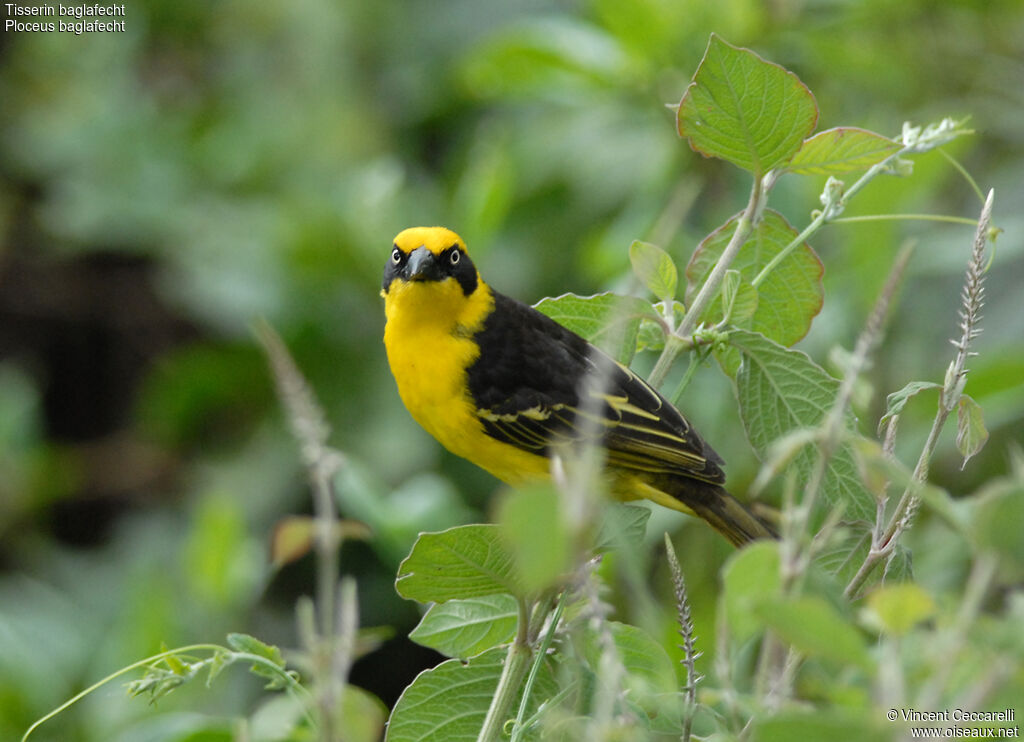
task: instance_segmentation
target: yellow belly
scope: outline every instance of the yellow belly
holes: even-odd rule
[[[434,321],[443,315],[444,295],[430,287],[414,286],[415,294],[403,286],[387,296],[388,321],[385,327],[384,340],[390,366],[403,402],[414,419],[449,451],[469,460],[509,484],[518,484],[545,476],[549,471],[547,458],[526,452],[488,436],[469,396],[466,384],[466,370],[477,358],[480,350],[471,338],[472,323],[460,323],[457,328],[450,322]],[[401,311],[394,311],[401,301]],[[421,302],[426,306],[410,306]]]

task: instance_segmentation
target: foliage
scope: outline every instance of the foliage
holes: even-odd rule
[[[984,654],[962,627],[955,640],[923,620],[935,615],[935,602],[904,568],[878,573],[875,564],[896,554],[897,541],[919,503],[924,467],[895,479],[906,487],[898,505],[887,507],[889,482],[866,482],[857,455],[898,471],[898,462],[860,446],[848,411],[852,386],[876,347],[909,252],[901,256],[841,380],[832,377],[803,353],[786,348],[804,336],[821,307],[821,262],[806,240],[844,211],[849,200],[874,177],[892,171],[901,158],[941,146],[964,132],[950,120],[924,129],[906,128],[897,141],[863,130],[841,129],[810,137],[818,112],[810,91],[792,74],[712,35],[705,57],[678,107],[679,131],[700,154],[725,160],[750,172],[754,181],[748,207],[702,242],[688,265],[687,310],[677,325],[674,307],[678,272],[670,256],[655,245],[635,241],[629,253],[637,278],[660,302],[661,309],[620,305],[629,338],[637,338],[640,318],[654,315],[665,335],[653,377],[683,348],[695,353],[708,341],[732,380],[748,439],[765,464],[761,481],[785,479],[781,543],[757,543],[737,553],[723,569],[723,592],[718,621],[725,639],[716,646],[718,674],[695,695],[693,630],[681,574],[671,548],[689,681],[674,691],[673,673],[652,672],[665,659],[664,650],[640,629],[610,622],[591,596],[597,593],[586,550],[578,555],[574,571],[547,573],[547,582],[525,581],[515,567],[528,559],[551,564],[560,539],[575,542],[575,535],[555,526],[541,538],[516,538],[515,531],[532,522],[558,523],[559,514],[543,508],[552,498],[538,500],[530,517],[517,517],[514,526],[470,526],[421,536],[399,571],[398,590],[403,596],[436,606],[423,620],[432,624],[438,606],[502,594],[519,605],[517,629],[493,633],[485,645],[471,626],[511,618],[513,602],[478,604],[460,614],[468,644],[446,643],[442,648],[456,658],[509,645],[505,666],[492,664],[489,692],[474,698],[473,717],[463,698],[460,717],[476,719],[457,738],[497,740],[503,727],[514,738],[639,739],[665,732],[687,740],[696,721],[701,734],[802,737],[821,721],[806,712],[805,701],[829,704],[839,689],[825,682],[822,670],[861,690],[860,701],[844,704],[843,725],[890,739],[899,731],[869,699],[890,672],[905,680],[919,674],[922,658],[900,655],[896,642],[958,641],[966,655]],[[991,193],[979,220],[961,311],[963,334],[954,344],[959,351],[944,384],[936,430],[961,403],[966,355],[976,334],[992,202]],[[830,173],[819,210],[800,234],[765,205],[770,191],[785,173]],[[609,325],[590,320],[610,305],[610,295],[539,304],[575,332],[594,339]],[[426,722],[422,706],[400,701],[392,713],[387,740],[409,742],[450,738],[447,731]],[[492,722],[513,717],[509,708],[530,658],[540,668],[554,659],[561,671],[555,688],[530,685],[511,726]],[[430,672],[414,680],[403,698],[430,692],[439,700],[468,680],[454,675],[443,684]],[[995,536],[974,547],[983,592],[991,588]],[[743,682],[731,659],[755,642],[760,645],[752,687]],[[958,441],[972,439],[971,454],[986,437],[978,416],[960,415]],[[872,523],[869,551],[834,559],[863,523]],[[951,704],[964,687],[947,680],[927,696],[933,705]],[[890,452],[898,416],[910,393],[890,397]],[[559,593],[572,619],[543,618],[552,608],[549,590]],[[542,625],[555,637],[554,654],[537,650]],[[857,620],[856,601],[867,590],[871,620]],[[733,314],[741,286],[753,311]],[[830,174],[864,173],[848,187]],[[817,676],[821,687],[808,696],[804,678]],[[981,508],[982,496],[960,501],[969,509]],[[936,657],[925,677],[939,672],[945,659]],[[623,646],[623,627],[637,638]],[[716,302],[726,285],[734,296]],[[933,451],[927,445],[920,461],[928,462]],[[595,640],[594,652],[577,649]]]
[[[417,536],[476,521],[489,480],[439,453],[402,413],[381,358],[376,284],[387,236],[412,222],[445,222],[464,235],[490,281],[518,297],[577,292],[541,305],[646,374],[649,370],[729,461],[730,488],[778,506],[787,539],[734,554],[684,517],[646,510],[618,509],[607,520],[572,478],[557,489],[500,498],[490,543],[512,591],[432,603],[412,637],[452,658],[428,672],[440,693],[462,672],[477,684],[465,698],[470,738],[497,696],[509,705],[491,724],[522,735],[793,738],[886,738],[904,730],[882,719],[889,707],[997,709],[1020,698],[1020,467],[1007,449],[1024,411],[1023,358],[1009,305],[1019,258],[1019,214],[1000,214],[999,269],[984,274],[991,297],[972,361],[942,378],[968,235],[979,207],[948,155],[966,161],[1009,204],[1019,179],[1019,125],[1006,69],[1015,56],[1021,9],[1014,4],[851,3],[707,6],[598,0],[559,10],[465,2],[454,13],[394,4],[133,5],[128,34],[115,38],[5,34],[3,50],[0,177],[0,737],[12,738],[81,688],[163,645],[187,645],[244,628],[283,650],[312,699],[266,694],[239,672],[176,687],[152,706],[97,692],[39,727],[30,739],[309,739],[330,718],[353,739],[376,739],[387,710],[357,682],[388,698],[382,677],[411,685],[393,713],[415,739],[429,704],[414,704],[421,666],[368,656],[381,638],[355,625],[390,624],[403,637],[420,616],[390,585]],[[334,468],[326,437],[347,453],[328,485],[306,458],[318,513],[311,519],[293,446],[284,434],[249,327],[260,314],[282,331],[335,429],[314,442]],[[745,96],[725,95],[710,118],[691,105],[731,73],[779,92],[785,127],[773,130]],[[904,271],[904,296],[883,290],[890,316],[863,353],[849,352],[901,241],[919,243]],[[699,150],[742,166],[724,167],[681,148],[661,103],[681,97],[711,28],[719,30],[679,116],[700,129]],[[689,601],[689,650],[679,650],[660,535],[672,531]],[[921,152],[952,131],[923,127],[887,137],[837,122],[891,131],[898,116],[921,121],[968,114],[980,135]],[[511,665],[529,687],[524,699],[501,691],[502,669]],[[200,659],[190,653],[157,666],[174,678]],[[800,79],[721,39],[727,37],[799,72]],[[99,365],[95,374],[50,362],[82,356]],[[127,266],[135,271],[116,283],[84,283]],[[340,552],[345,579],[319,567]],[[143,287],[154,305],[133,302],[130,286]],[[673,660],[687,661],[687,675],[667,676]],[[890,164],[860,185],[860,176],[888,158]],[[594,562],[595,543],[619,544]],[[937,406],[957,424],[934,426]],[[821,211],[803,216],[823,190]],[[877,444],[866,435],[881,416]]]

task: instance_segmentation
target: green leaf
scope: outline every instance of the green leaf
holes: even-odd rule
[[[678,280],[677,270],[674,262],[667,252],[655,245],[640,241],[633,241],[628,252],[634,273],[645,286],[662,302],[672,301],[675,297]]]
[[[172,653],[164,657],[163,661],[171,672],[176,675],[183,676],[189,672],[189,666],[182,662],[177,656],[178,655]],[[161,651],[164,652],[169,651],[165,644],[161,644]]]
[[[989,434],[984,424],[982,408],[970,396],[962,395],[957,404],[958,420],[956,442],[958,450],[963,457],[961,468],[965,466],[968,460],[979,452],[986,442]]]
[[[664,324],[652,317],[642,318],[637,338],[637,351],[647,350],[660,351],[664,348],[666,332]],[[673,301],[672,306],[674,318],[674,326],[678,327],[685,314],[685,307],[680,301]],[[654,312],[660,316],[664,316],[666,306],[664,302],[659,302],[653,305]]]
[[[835,402],[840,383],[802,352],[785,348],[757,333],[738,329],[729,333],[729,343],[742,354],[742,362],[734,380],[742,419],[748,438],[760,458],[768,456],[772,442],[796,430],[819,427]],[[849,443],[843,443],[830,459],[822,489],[827,502],[833,506],[843,503],[847,518],[870,520],[874,519],[876,507],[874,498],[861,481]],[[806,482],[818,456],[816,449],[806,448],[795,456],[792,462]]]
[[[786,346],[791,346],[806,335],[813,319],[822,308],[824,292],[822,281],[823,265],[813,249],[805,243],[793,251],[770,272],[754,290],[752,284],[763,268],[799,235],[779,212],[768,209],[731,265],[731,269],[738,271],[748,287],[746,295],[740,294],[743,312],[733,309],[732,324],[756,331]],[[691,302],[720,258],[735,231],[740,215],[737,214],[703,240],[693,254],[686,268],[686,303]],[[718,323],[726,315],[721,305],[713,302],[700,320],[708,326]]]
[[[775,64],[768,62],[749,50],[733,47],[712,33],[703,58],[678,107],[677,126],[680,135],[688,138],[691,148],[706,156],[724,159],[760,177],[770,170],[788,162],[815,127],[819,115],[812,93],[794,74]]]
[[[254,655],[270,660],[274,664],[281,668],[285,667],[285,661],[279,648],[265,643],[250,635],[242,633],[230,633],[227,637],[228,645],[236,651]]]
[[[740,643],[753,636],[764,627],[752,610],[759,601],[781,595],[780,560],[778,543],[760,540],[731,556],[723,568],[723,585],[722,600],[719,610],[724,612],[731,633]]]
[[[535,308],[602,349],[618,361],[627,365],[631,361],[637,346],[637,336],[641,320],[654,314],[650,303],[639,298],[622,296],[611,293],[604,293],[587,297],[569,294],[543,299],[536,304]]]
[[[884,160],[901,148],[900,144],[877,133],[853,127],[839,127],[820,132],[805,140],[785,169],[789,172],[808,175],[835,175],[864,170]]]
[[[507,652],[503,649],[493,649],[464,663],[456,659],[448,660],[433,668],[420,673],[406,689],[396,703],[389,720],[385,742],[475,742],[496,689]],[[528,707],[528,716],[535,712],[538,704],[534,699],[542,700],[550,697],[558,691],[549,666],[546,661],[541,667]],[[515,698],[512,708],[518,708],[519,699]]]
[[[757,290],[737,269],[728,269],[725,274],[721,288],[722,314],[725,323],[740,326],[747,326],[754,316],[759,302],[759,295]]]
[[[647,522],[652,514],[648,507],[609,502],[602,510],[594,543],[594,552],[602,552],[632,546],[642,541],[645,535]]]
[[[823,598],[816,596],[803,596],[792,599],[778,598],[759,602],[755,607],[756,614],[784,640],[807,655],[832,661],[841,665],[855,665],[866,670],[871,670],[871,661],[864,638],[850,621],[841,616],[837,610]]]
[[[420,535],[408,557],[400,565],[395,588],[403,597],[425,603],[471,598],[503,593],[523,597],[524,591],[515,573],[514,560],[501,536],[499,526],[478,524],[455,527],[438,533],[424,533]]]
[[[846,584],[858,570],[870,548],[872,532],[872,524],[866,521],[855,521],[851,523],[844,523],[839,533],[831,537],[815,561],[824,570]]]
[[[816,560],[816,564],[838,582],[848,584],[860,567],[869,552],[871,544],[872,524],[862,519],[850,522],[844,522],[831,537]],[[882,581],[896,583],[910,579],[912,575],[912,571],[909,551],[902,544],[897,543],[884,570],[875,570],[867,579],[867,586]]]
[[[524,590],[534,593],[555,584],[571,567],[570,535],[558,491],[549,484],[538,484],[511,491],[499,503],[497,518],[502,535],[515,561],[518,576]]]
[[[518,619],[518,602],[511,596],[504,593],[463,600],[452,600],[432,606],[408,637],[423,646],[430,647],[448,656],[465,659],[510,641],[514,636]]]
[[[207,688],[210,688],[215,680],[228,664],[229,656],[227,652],[223,650],[218,650],[212,656],[205,684]]]
[[[871,592],[867,598],[867,608],[869,620],[883,631],[898,636],[904,636],[918,624],[931,618],[937,611],[937,606],[929,594],[920,586],[910,581],[901,584],[883,586]]]
[[[285,688],[287,683],[284,658],[279,648],[265,643],[248,634],[238,633],[232,633],[227,636],[228,645],[236,651],[265,658],[282,670],[278,672],[259,663],[254,663],[249,667],[252,673],[269,681],[266,688],[271,690]]]
[[[922,391],[933,389],[941,390],[941,385],[933,382],[919,381],[912,381],[898,391],[888,395],[886,401],[886,412],[879,421],[878,430],[880,434],[889,419],[900,415],[908,400]]]
[[[601,625],[609,630],[620,661],[627,674],[625,680],[626,686],[634,691],[634,697],[642,697],[649,693],[668,692],[678,687],[675,671],[671,660],[663,647],[646,632],[635,626],[613,621]],[[583,655],[593,671],[599,673],[602,658],[607,655],[601,630],[588,625],[583,634]]]

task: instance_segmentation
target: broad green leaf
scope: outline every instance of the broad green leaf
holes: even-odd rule
[[[864,170],[884,160],[901,148],[900,144],[879,134],[854,127],[839,127],[820,132],[805,140],[785,169],[790,172],[809,175],[837,175],[849,172]]]
[[[794,430],[819,427],[835,402],[840,383],[802,352],[785,348],[757,333],[738,329],[729,333],[729,344],[742,354],[742,362],[734,380],[742,420],[748,437],[759,457],[764,458],[773,442]],[[846,518],[870,520],[875,516],[875,499],[861,481],[848,443],[844,443],[829,460],[823,487],[823,495],[830,505],[844,504]],[[794,457],[794,464],[805,482],[815,464],[817,450],[807,448]]]
[[[647,633],[638,627],[610,620],[601,626],[608,629],[623,667],[627,673],[625,684],[640,696],[654,692],[668,692],[678,687],[675,671],[671,660],[663,647]],[[594,672],[598,674],[602,658],[606,656],[604,640],[600,631],[588,626],[583,634],[583,655]]]
[[[594,552],[601,552],[630,546],[642,541],[646,532],[646,526],[651,514],[651,509],[642,506],[611,502],[603,507],[597,533],[594,540]]]
[[[898,391],[888,395],[886,401],[886,412],[879,421],[878,431],[881,432],[890,418],[900,415],[908,400],[922,391],[934,389],[941,390],[942,386],[934,382],[918,381],[912,381]]]
[[[465,659],[510,641],[514,635],[518,619],[518,602],[511,596],[504,593],[463,600],[452,600],[432,606],[408,637],[423,646],[430,647],[448,656]]]
[[[898,636],[904,636],[918,624],[931,618],[937,612],[937,607],[931,596],[920,586],[910,581],[901,584],[883,586],[871,592],[867,598],[867,609],[869,620],[883,631]]]
[[[813,319],[822,307],[824,292],[822,283],[823,265],[811,247],[805,243],[792,252],[769,273],[756,288],[754,296],[741,296],[745,311],[737,312],[734,304],[732,325],[756,331],[786,346],[791,346],[806,335]],[[780,213],[768,209],[731,265],[731,269],[738,271],[750,291],[754,280],[768,263],[799,235]],[[703,240],[691,257],[686,269],[686,302],[690,303],[703,285],[734,233],[740,215],[737,214]],[[724,317],[722,303],[714,302],[700,319],[707,325],[714,325]]]
[[[834,575],[846,585],[860,567],[870,548],[872,531],[872,524],[866,520],[843,524],[842,530],[836,535],[832,537],[817,558],[817,564],[828,573]]]
[[[741,642],[755,635],[764,626],[752,610],[759,601],[781,595],[780,560],[778,543],[760,540],[731,556],[723,568],[723,584],[722,601],[718,609],[724,611],[731,635]]]
[[[680,135],[688,138],[691,148],[706,156],[724,159],[760,177],[770,170],[788,162],[817,124],[818,111],[813,95],[797,76],[778,65],[768,62],[749,50],[732,46],[712,33],[703,58],[678,107],[677,126]]]
[[[864,638],[850,620],[846,619],[826,600],[817,596],[803,596],[793,599],[778,598],[761,601],[755,606],[755,613],[784,640],[807,655],[832,661],[841,665],[854,665],[870,671],[871,663]]]
[[[501,530],[501,534],[514,558],[518,575],[524,590],[533,593],[554,585],[570,568],[571,550],[569,529],[565,519],[559,494],[553,486],[541,484],[512,491],[500,501],[497,518]]]
[[[958,420],[956,442],[957,448],[963,458],[961,469],[965,466],[968,460],[979,452],[988,439],[988,432],[984,424],[982,408],[970,396],[962,395],[957,404]]]
[[[515,573],[514,560],[501,536],[499,526],[478,524],[455,527],[438,533],[424,533],[419,536],[410,554],[400,565],[396,585],[397,592],[404,597],[424,603],[471,598],[504,593],[519,596],[523,595],[524,591]]]
[[[389,720],[385,742],[475,742],[496,689],[507,651],[499,648],[491,650],[464,663],[456,659],[448,660],[433,668],[420,673],[406,689],[396,703]],[[539,702],[554,695],[558,691],[549,666],[546,661],[541,666],[528,708],[528,715],[535,713]],[[510,708],[517,709],[520,701],[517,696]]]
[[[667,252],[655,245],[640,241],[634,241],[630,247],[629,252],[630,259],[634,273],[645,286],[662,302],[672,301],[675,297],[678,280],[677,270],[674,262]]]
[[[866,705],[862,708],[815,708],[808,710],[784,710],[770,716],[765,715],[754,718],[750,738],[756,742],[791,742],[795,740],[807,740],[835,742],[862,742],[866,740],[881,742],[891,742],[903,728],[888,722],[873,708]]]
[[[843,523],[816,560],[818,566],[844,585],[849,583],[862,564],[870,549],[872,525],[868,521],[858,520]],[[866,584],[871,585],[884,580],[887,583],[898,583],[912,578],[912,572],[909,551],[898,542],[894,548],[892,557],[885,568],[873,571]]]
[[[629,297],[608,293],[585,297],[572,294],[543,299],[534,306],[540,311],[603,350],[620,362],[629,365],[637,346],[637,336],[641,320],[654,314],[650,303],[636,297]]]

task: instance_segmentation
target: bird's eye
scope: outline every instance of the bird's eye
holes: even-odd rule
[[[403,255],[400,249],[396,247],[393,251],[391,255],[391,260],[394,265],[397,265],[401,263]]]
[[[461,256],[460,251],[456,248],[451,251],[449,256],[450,264],[454,266],[458,264],[460,260]]]

